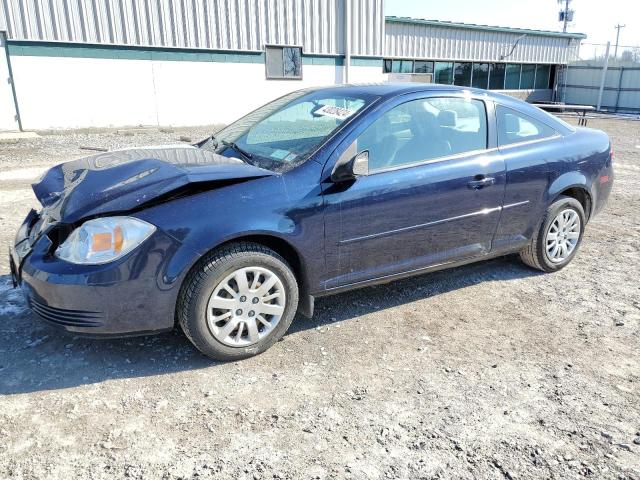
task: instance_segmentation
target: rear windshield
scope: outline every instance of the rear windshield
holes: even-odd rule
[[[211,149],[220,154],[237,157],[249,163],[275,171],[286,171],[303,162],[330,136],[365,107],[372,103],[377,97],[370,95],[342,95],[337,90],[312,92],[304,91],[292,93],[267,104],[221,130],[213,137],[199,146],[203,148]],[[233,141],[247,156],[228,144]]]

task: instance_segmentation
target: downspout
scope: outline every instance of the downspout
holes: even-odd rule
[[[344,79],[343,83],[349,83],[349,75],[351,56],[350,52],[351,38],[351,7],[350,9],[351,0],[344,0],[344,17],[345,21],[344,28],[344,51],[345,49],[344,58]]]
[[[20,132],[24,131],[23,128],[19,108],[18,101],[12,69],[10,56],[8,47],[7,42],[7,37],[6,32],[0,30],[0,47],[4,47],[6,58],[7,68],[9,77],[8,78],[9,84],[10,82],[13,97],[15,113],[15,118],[17,122],[18,126]]]

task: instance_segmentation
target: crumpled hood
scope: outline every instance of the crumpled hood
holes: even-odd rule
[[[85,217],[115,212],[124,212],[140,207],[153,200],[182,188],[189,184],[240,181],[274,175],[271,171],[252,166],[237,159],[226,157],[188,145],[137,148],[108,152],[61,164],[50,169],[39,182],[32,185],[34,193],[52,219],[66,223],[73,223]]]

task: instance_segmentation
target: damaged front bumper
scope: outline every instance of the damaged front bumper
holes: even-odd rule
[[[77,265],[56,258],[52,253],[52,242],[45,229],[39,234],[34,234],[34,230],[40,228],[42,219],[36,212],[31,211],[20,228],[10,251],[10,264],[14,286],[20,286],[31,310],[48,323],[79,334],[95,336],[121,336],[125,335],[155,333],[173,328],[175,304],[181,279],[168,273],[173,254],[179,250],[179,243],[173,238],[158,230],[138,248],[119,260],[101,265]]]

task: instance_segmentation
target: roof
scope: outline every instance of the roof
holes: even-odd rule
[[[339,91],[346,95],[350,95],[367,94],[386,98],[414,92],[446,92],[453,93],[470,92],[484,96],[492,97],[495,93],[486,90],[478,89],[471,87],[430,83],[410,82],[384,82],[382,83],[350,84],[342,84],[325,86],[311,87],[300,90],[304,92],[326,92]]]
[[[407,17],[385,16],[386,22],[401,23],[405,23],[434,26],[436,27],[478,30],[497,32],[553,37],[560,37],[574,39],[583,39],[587,38],[586,34],[578,33],[551,31],[506,27],[483,25],[473,24],[436,20],[430,20]]]

